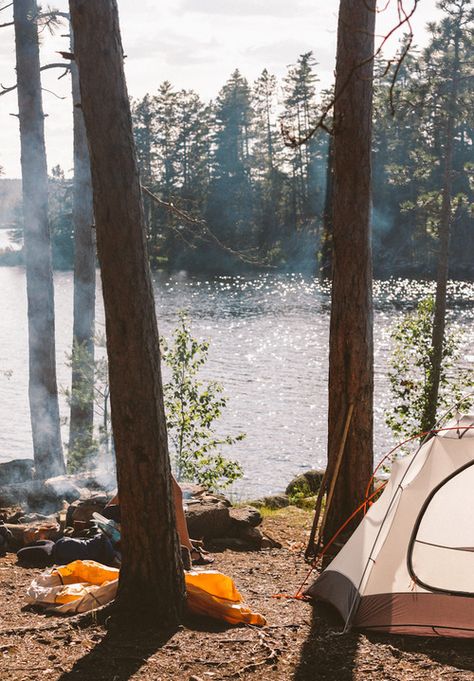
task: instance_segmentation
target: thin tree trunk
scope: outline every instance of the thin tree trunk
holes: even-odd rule
[[[459,72],[459,30],[456,30],[454,48],[453,76],[451,83],[448,107],[448,116],[446,124],[444,155],[443,185],[439,232],[439,245],[436,290],[434,312],[431,351],[431,368],[426,405],[422,420],[422,430],[427,431],[435,427],[437,411],[445,331],[447,285],[449,269],[449,250],[451,227],[451,212],[453,169],[454,135]]]
[[[43,478],[63,473],[65,469],[61,441],[56,371],[54,297],[49,221],[48,216],[48,188],[47,167],[44,134],[44,116],[42,102],[37,21],[38,8],[35,0],[14,0],[14,15],[21,153],[24,229],[24,242],[27,289],[29,350],[29,398],[36,477]]]
[[[325,199],[323,217],[323,229],[321,238],[319,271],[319,275],[321,279],[332,279],[332,249],[333,227],[333,179],[334,171],[333,136],[331,135],[328,142]]]
[[[111,408],[122,522],[122,564],[116,605],[121,621],[126,623],[129,618],[140,625],[151,622],[162,627],[174,625],[180,620],[184,604],[185,592],[179,545],[176,531],[161,377],[158,333],[151,277],[146,252],[145,223],[133,137],[129,101],[123,69],[123,53],[120,35],[116,0],[69,0],[75,39],[75,55],[79,70],[82,105],[90,150],[98,251],[104,299],[109,367]]]
[[[372,100],[373,63],[370,59],[374,48],[375,0],[341,0],[339,14],[335,96],[334,129],[333,255],[333,274],[330,331],[328,440],[328,465],[332,468],[337,457],[349,408],[352,403],[354,410],[347,438],[343,460],[327,522],[325,535],[327,539],[351,513],[364,496],[366,486],[372,472],[373,450],[373,343],[372,275],[370,232]],[[359,66],[367,60],[367,65]]]
[[[74,137],[73,141],[74,149],[73,217],[74,233],[74,288],[72,373],[70,419],[69,452],[77,451],[86,453],[91,449],[93,440],[94,400],[94,333],[95,311],[95,238],[93,228],[93,214],[90,163],[85,126],[80,101],[79,77],[76,63],[72,60],[71,69]],[[71,26],[71,49],[74,49]]]

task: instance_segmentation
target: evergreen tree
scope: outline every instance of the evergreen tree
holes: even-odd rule
[[[280,252],[274,248],[279,242],[280,233],[284,220],[284,212],[283,208],[285,176],[283,169],[284,151],[282,136],[277,126],[276,111],[278,100],[276,77],[264,69],[259,77],[255,82],[252,94],[254,143],[252,151],[252,173],[255,189],[255,222],[258,235],[258,245],[260,253],[265,256],[272,249],[273,260]]]
[[[223,242],[232,242],[233,249],[245,249],[254,242],[253,227],[253,191],[251,173],[252,119],[251,93],[246,79],[236,70],[221,90],[216,101],[214,109],[214,134],[213,139],[214,149],[212,175],[207,217],[214,231]]]

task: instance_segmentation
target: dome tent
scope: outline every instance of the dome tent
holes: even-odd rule
[[[388,483],[380,497],[371,507],[351,537],[335,558],[308,589],[305,595],[331,603],[345,620],[347,630],[351,625],[368,630],[404,634],[474,638],[474,416],[464,416],[456,419],[424,444],[414,454],[395,460]]]

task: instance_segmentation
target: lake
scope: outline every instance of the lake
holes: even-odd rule
[[[325,464],[329,314],[329,289],[313,278],[295,274],[270,274],[200,278],[182,273],[154,275],[160,332],[168,339],[176,324],[178,310],[187,310],[194,336],[210,341],[209,361],[202,371],[203,380],[217,380],[223,384],[229,404],[218,427],[221,434],[247,433],[247,437],[225,454],[242,462],[246,476],[233,487],[234,496],[244,499],[281,491],[296,473]],[[25,274],[23,268],[0,268],[0,295],[2,314],[0,332],[0,461],[32,456],[27,389],[27,335]],[[377,460],[393,445],[393,438],[384,423],[384,412],[390,400],[387,376],[387,365],[391,351],[390,330],[394,323],[421,298],[433,290],[433,284],[404,280],[391,280],[374,283],[375,321],[375,452]],[[55,292],[58,383],[65,388],[71,382],[66,357],[70,351],[72,331],[72,272],[57,272],[55,276]],[[472,366],[474,350],[474,283],[451,282],[449,289],[449,318],[465,330],[465,363]],[[103,307],[100,291],[97,306],[98,331],[103,329]],[[68,410],[65,398],[61,395],[61,415],[66,419]],[[67,427],[63,425],[63,441],[67,442]]]

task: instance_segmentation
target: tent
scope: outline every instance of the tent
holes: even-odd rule
[[[308,589],[305,595],[331,603],[345,620],[346,630],[352,625],[366,630],[405,634],[474,638],[474,415],[457,418],[423,444],[415,453],[395,460],[389,481],[380,497],[371,507],[351,537],[335,558]]]

